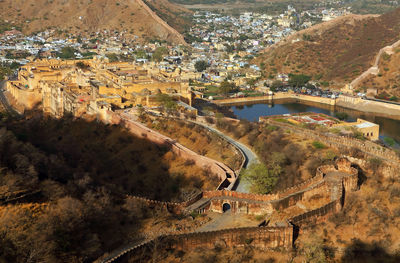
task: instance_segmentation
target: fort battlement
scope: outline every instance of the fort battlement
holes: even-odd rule
[[[157,144],[166,146],[170,148],[172,152],[185,159],[193,161],[196,165],[205,169],[209,169],[212,173],[217,175],[221,181],[218,190],[223,189],[232,189],[236,182],[238,176],[235,171],[234,171],[226,165],[222,163],[198,154],[178,143],[170,138],[150,129],[139,123],[130,119],[128,115],[120,114],[110,111],[109,110],[107,119],[109,123],[117,124],[121,124],[138,137],[147,139]]]
[[[232,205],[232,212],[237,213],[244,212],[248,213],[253,210],[262,214],[273,209],[279,210],[294,206],[298,201],[310,198],[318,194],[324,194],[329,193],[331,197],[331,201],[319,208],[296,215],[287,219],[288,225],[283,227],[256,227],[229,229],[207,232],[197,232],[178,234],[161,235],[156,240],[172,248],[187,250],[199,247],[204,247],[213,248],[219,245],[230,247],[237,246],[251,245],[262,249],[270,249],[279,248],[290,249],[294,241],[294,226],[299,227],[307,226],[310,223],[317,223],[325,220],[328,216],[341,210],[343,205],[345,192],[356,190],[358,185],[358,170],[352,167],[350,161],[345,158],[340,158],[336,160],[335,165],[325,165],[318,168],[316,176],[306,181],[281,192],[286,195],[280,199],[279,194],[264,195],[240,193],[228,190],[214,191],[207,191],[196,197],[210,200],[210,205],[208,209],[212,208],[219,209],[223,212],[223,205],[228,200],[232,201],[236,206]],[[134,246],[121,252],[118,257],[114,257],[109,261],[102,262],[112,262],[121,257],[127,255],[136,251],[151,243],[151,240],[146,243]],[[165,205],[182,206],[184,203],[172,203],[153,201],[141,198],[136,198],[150,204],[158,205],[162,204]],[[300,191],[292,193],[293,189],[300,189]],[[316,183],[309,185],[312,182]]]
[[[366,154],[370,155],[373,157],[379,157],[390,162],[395,166],[400,167],[400,159],[397,153],[390,149],[373,142],[365,140],[365,141],[357,139],[344,136],[340,136],[332,134],[326,134],[319,132],[307,129],[301,127],[279,122],[267,118],[266,122],[272,125],[277,126],[290,131],[306,138],[320,141],[330,147],[337,148],[341,148],[348,149],[355,148],[359,149]]]

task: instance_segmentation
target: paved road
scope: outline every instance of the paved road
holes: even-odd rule
[[[246,168],[253,163],[255,163],[259,162],[259,160],[256,154],[249,148],[243,144],[226,135],[218,130],[205,124],[198,122],[193,122],[195,123],[202,126],[211,131],[226,139],[228,141],[240,149],[244,155],[246,160],[243,168]],[[239,192],[243,192],[248,193],[249,191],[249,186],[244,180],[240,180],[240,178],[239,178],[237,183],[233,190],[235,190]]]

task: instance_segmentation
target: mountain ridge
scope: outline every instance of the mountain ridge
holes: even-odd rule
[[[284,73],[305,74],[313,76],[314,80],[330,84],[330,86],[341,88],[348,84],[373,65],[375,58],[381,48],[391,45],[400,38],[398,33],[400,28],[400,8],[380,16],[374,15],[349,15],[302,30],[291,36],[286,40],[276,44],[266,49],[256,60],[259,64],[263,66],[265,76],[273,77],[278,73]]]
[[[183,37],[180,33],[160,18],[158,14],[151,9],[141,0],[49,0],[35,0],[28,4],[23,0],[4,0],[0,2],[0,13],[4,19],[22,27],[23,32],[27,34],[48,29],[56,29],[65,34],[71,33],[76,34],[87,34],[104,30],[110,31],[115,30],[120,31],[125,31],[126,36],[129,38],[139,37],[140,40],[158,39],[177,44],[185,44]],[[150,1],[154,6],[159,7],[158,11],[166,13],[171,21],[175,20],[182,21],[179,23],[185,23],[180,17],[184,15],[190,14],[190,11],[171,3],[166,0],[159,0],[157,1]]]

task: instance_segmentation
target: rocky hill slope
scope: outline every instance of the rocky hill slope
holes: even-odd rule
[[[323,82],[332,86],[341,87],[349,83],[373,65],[376,56],[382,47],[391,45],[400,38],[399,32],[400,26],[400,8],[389,13],[379,16],[368,15],[364,16],[356,15],[350,15],[333,20],[310,28],[299,32],[285,40],[267,49],[256,61],[264,67],[266,75],[272,77],[279,72],[312,75],[314,79]]]
[[[184,25],[187,23],[182,17],[190,12],[188,10],[171,3],[166,0],[148,0],[145,2],[141,0],[39,0],[32,1],[18,0],[4,0],[0,2],[0,13],[2,18],[9,21],[22,26],[24,33],[29,33],[50,28],[61,30],[65,33],[74,33],[78,32],[85,33],[95,32],[101,30],[117,30],[120,32],[125,31],[128,37],[135,35],[144,40],[149,39],[157,39],[166,40],[175,43],[184,43],[184,40],[180,33],[168,24],[168,22],[172,25],[179,25],[179,29],[183,30]],[[159,14],[168,19],[168,21],[164,21],[157,15]],[[147,4],[151,5],[151,9]]]

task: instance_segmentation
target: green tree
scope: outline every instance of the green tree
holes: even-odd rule
[[[156,96],[156,99],[161,105],[167,113],[170,113],[176,110],[177,108],[177,104],[173,99],[172,97],[166,94],[163,94],[161,93]]]
[[[110,53],[106,54],[106,56],[109,60],[109,62],[115,62],[119,61],[119,58],[117,54],[113,53]]]
[[[209,65],[208,64],[206,61],[202,60],[199,61],[198,60],[195,64],[195,67],[196,71],[201,72],[202,72],[207,69]]]
[[[303,86],[308,83],[311,79],[311,77],[307,75],[301,74],[289,74],[289,84],[294,87],[299,87]]]
[[[278,165],[272,169],[261,163],[256,163],[251,165],[243,172],[243,179],[250,183],[251,192],[261,194],[270,193],[278,181],[279,174],[281,173],[281,167]]]
[[[224,82],[221,82],[219,89],[219,93],[226,96],[227,94],[236,90],[236,86],[235,83],[226,81],[222,81]]]
[[[165,47],[158,47],[153,54],[152,58],[153,58],[154,61],[159,62],[163,60],[164,56],[168,54],[168,49]]]
[[[61,53],[58,53],[58,56],[63,59],[71,59],[75,58],[75,54],[73,54],[77,51],[74,48],[70,47],[64,47],[63,49],[62,47]]]
[[[271,85],[270,89],[271,91],[275,91],[279,88],[283,87],[283,82],[279,80],[275,80]]]

